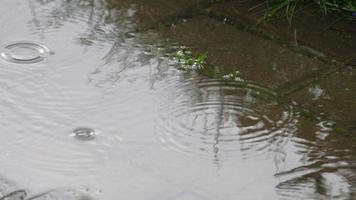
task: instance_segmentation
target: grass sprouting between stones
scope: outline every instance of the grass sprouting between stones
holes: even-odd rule
[[[291,23],[293,18],[297,12],[301,9],[305,8],[307,6],[311,6],[315,8],[325,15],[330,14],[336,14],[344,16],[349,19],[356,20],[356,0],[265,0],[265,1],[255,6],[254,9],[261,7],[265,7],[264,11],[266,11],[264,15],[263,20],[267,20],[272,17],[282,14],[286,17],[289,23]]]

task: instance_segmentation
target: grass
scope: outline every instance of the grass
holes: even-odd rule
[[[336,133],[349,137],[355,142],[356,142],[356,137],[353,133],[352,135],[352,129],[356,129],[353,127],[352,128],[338,127],[334,126],[333,128]]]
[[[351,20],[356,20],[356,0],[264,0],[266,1],[253,8],[257,8],[262,6],[267,7],[264,9],[265,13],[263,19],[264,21],[269,19],[269,18],[277,16],[281,14],[286,17],[289,23],[291,23],[295,15],[299,10],[309,6],[313,7],[324,15],[331,14],[336,14],[347,18]]]

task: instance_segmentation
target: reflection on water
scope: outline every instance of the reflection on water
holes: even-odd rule
[[[21,0],[4,0],[0,8],[1,44],[6,45],[14,41],[39,41],[54,53],[40,60],[35,59],[43,56],[37,47],[12,49],[11,55],[19,50],[19,60],[35,60],[41,62],[10,62],[6,58],[0,60],[0,174],[7,177],[0,178],[0,199],[19,198],[12,195],[24,196],[28,199],[165,199],[227,199],[354,199],[356,194],[355,157],[355,143],[332,133],[329,122],[313,122],[304,117],[291,105],[281,103],[273,92],[253,84],[213,80],[191,73],[177,71],[169,58],[162,56],[153,44],[158,42],[154,36],[145,34],[132,34],[133,26],[131,19],[134,9],[121,10],[109,9],[104,1]]]
[[[159,122],[162,136],[161,140],[166,145],[178,151],[199,153],[214,154],[216,158],[220,156],[232,156],[242,158],[246,156],[251,156],[247,152],[260,154],[266,151],[271,151],[278,152],[281,147],[296,133],[296,127],[298,120],[298,114],[294,112],[292,107],[279,104],[273,94],[255,86],[243,83],[201,79],[196,78],[188,81],[183,85],[179,83],[172,88],[168,88],[168,93],[163,96],[168,96],[167,101],[163,101],[160,113],[162,118]]]

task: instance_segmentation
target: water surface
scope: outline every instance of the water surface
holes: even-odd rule
[[[132,15],[134,8],[126,10],[109,9],[104,1],[18,0],[3,0],[0,10],[0,41],[3,53],[0,65],[0,199],[21,199],[21,195],[29,199],[83,199],[180,200],[187,199],[218,200],[255,199],[353,199],[356,193],[356,172],[355,143],[346,138],[335,135],[330,128],[332,122],[316,122],[303,117],[292,104],[281,103],[273,92],[255,84],[211,79],[192,72],[182,72],[174,68],[177,64],[164,54],[171,49],[162,48],[158,38],[151,34],[133,33]]]

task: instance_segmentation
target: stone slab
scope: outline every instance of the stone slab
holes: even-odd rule
[[[236,29],[235,27],[209,17],[199,16],[178,24],[167,27],[159,28],[156,32],[170,44],[183,45],[191,49],[195,53],[208,53],[208,57],[207,61],[209,65],[226,72],[237,69],[241,74],[242,78],[273,89],[280,89],[288,83],[297,81],[313,74],[316,75],[320,72],[335,67],[326,64],[317,59],[303,55],[275,42],[259,37],[247,32]]]
[[[316,114],[329,119],[336,122],[342,126],[352,128],[356,131],[356,68],[348,67],[342,70],[311,85],[298,92],[289,95],[290,99],[299,103],[300,105]]]
[[[261,23],[259,26],[255,27],[271,37],[275,37],[276,36],[285,40],[292,44],[302,45],[308,47],[308,50],[329,58],[334,59],[340,62],[346,62],[351,58],[356,57],[356,20],[352,21],[340,20],[340,18],[336,16],[327,16],[325,17],[308,8],[303,8],[297,12],[291,24],[285,18],[272,20],[267,23]],[[256,26],[257,22],[262,19],[264,14],[263,10],[263,6],[256,8],[256,5],[262,2],[258,0],[254,0],[250,1],[234,1],[215,4],[208,9],[214,14],[228,17],[235,21],[248,27]]]

